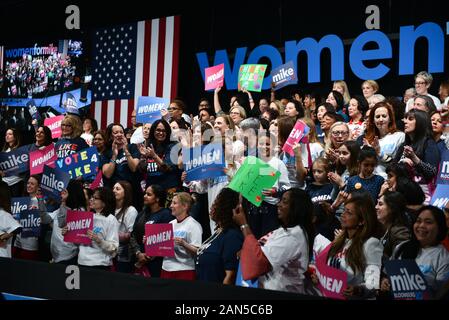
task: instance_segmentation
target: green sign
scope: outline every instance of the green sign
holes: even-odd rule
[[[245,198],[256,206],[260,206],[264,198],[262,194],[263,189],[272,188],[273,186],[279,178],[280,172],[274,169],[265,162],[253,156],[247,157],[242,165],[239,169],[229,185],[230,188],[237,192],[241,193]]]
[[[262,88],[262,84],[264,79],[264,75],[268,65],[262,64],[246,64],[240,66],[238,78],[238,90],[240,91],[245,88],[246,90],[251,91],[261,92]]]

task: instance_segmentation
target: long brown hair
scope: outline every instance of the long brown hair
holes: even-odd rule
[[[388,133],[393,133],[398,131],[396,125],[394,111],[392,107],[387,103],[382,101],[375,104],[373,108],[371,109],[365,133],[365,137],[370,144],[374,141],[374,137],[376,136],[380,138],[380,134],[378,129],[375,124],[374,120],[375,112],[379,108],[386,108],[388,112],[389,116]]]
[[[345,207],[349,204],[354,204],[354,209],[361,225],[357,230],[352,239],[352,242],[346,254],[345,260],[355,273],[364,271],[366,266],[366,259],[363,250],[363,245],[369,238],[377,236],[379,229],[378,220],[377,222],[375,207],[373,201],[366,201],[367,199],[359,197],[352,198],[345,202]],[[348,239],[348,231],[344,230],[337,238],[335,238],[328,253],[328,259],[335,257],[338,253],[342,251],[345,245],[346,239]]]
[[[15,141],[14,141],[13,145],[9,145],[5,140],[5,144],[2,151],[4,152],[5,151],[9,148],[11,148],[11,151],[18,148],[20,146],[21,140],[20,134],[18,130],[14,128],[8,128],[5,133],[5,135],[7,131],[10,130],[12,131],[13,135]]]
[[[131,184],[127,181],[121,180],[117,182],[124,190],[124,197],[122,205],[119,212],[117,214],[116,212],[116,217],[119,222],[123,223],[127,209],[132,205],[133,198],[132,195],[133,190]]]

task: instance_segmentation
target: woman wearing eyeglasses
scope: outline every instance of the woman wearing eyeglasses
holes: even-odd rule
[[[340,121],[333,123],[329,130],[329,138],[326,143],[325,148],[325,157],[333,163],[337,163],[336,162],[339,156],[337,149],[341,147],[343,143],[349,140],[350,134],[350,130],[348,125],[343,122]]]
[[[62,121],[61,126],[62,134],[58,141],[57,141],[55,145],[55,149],[58,159],[65,158],[70,155],[78,152],[89,147],[85,140],[81,138],[82,130],[82,123],[78,116],[71,115],[67,115]]]
[[[437,110],[441,110],[441,104],[440,99],[428,93],[428,91],[433,81],[433,78],[431,74],[425,71],[420,71],[415,77],[415,84],[416,94],[418,95],[422,95],[429,96],[433,101],[437,109]],[[414,98],[412,98],[407,101],[406,108],[406,112],[408,112],[413,107],[414,103]]]

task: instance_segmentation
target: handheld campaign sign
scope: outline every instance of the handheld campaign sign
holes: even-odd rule
[[[329,244],[327,248],[317,255],[316,260],[316,272],[319,282],[318,287],[322,294],[326,297],[341,300],[346,299],[343,294],[343,292],[347,286],[347,273],[341,270],[331,267],[327,265],[327,259],[328,251],[330,250],[331,244]]]
[[[28,146],[24,146],[9,152],[0,152],[0,170],[7,176],[16,175],[28,171],[29,165],[29,157]]]
[[[58,169],[49,167],[50,166],[45,166],[43,172],[40,186],[43,193],[52,198],[60,201],[60,192],[66,189],[68,184],[70,180],[70,175],[67,173]]]
[[[44,119],[44,126],[47,126],[51,130],[53,139],[61,137],[62,133],[61,125],[63,118],[64,120],[64,115]]]
[[[79,115],[79,111],[76,99],[73,94],[72,94],[68,92],[66,94],[66,99],[64,103],[64,109],[65,109],[67,113],[75,114]]]
[[[36,103],[34,99],[32,99],[27,102],[26,107],[27,107],[30,114],[33,120],[40,120],[40,115],[37,109]]]
[[[436,183],[440,185],[447,184],[449,185],[449,150],[445,150],[441,155],[440,167],[439,170]]]
[[[167,110],[170,104],[169,99],[154,97],[150,97],[140,96],[138,99],[136,117],[136,121],[139,123],[151,123],[151,124],[157,120],[162,118],[161,111],[163,109]]]
[[[235,175],[228,187],[241,194],[245,198],[256,206],[260,206],[264,197],[262,193],[263,189],[271,188],[280,177],[280,172],[274,169],[262,160],[252,156],[248,156]]]
[[[285,64],[273,69],[271,73],[272,81],[274,84],[274,90],[277,90],[288,85],[297,83],[297,78],[293,62],[294,61],[290,61]]]
[[[294,153],[293,148],[294,144],[299,142],[309,131],[309,127],[303,122],[299,120],[298,120],[295,125],[290,134],[282,149],[283,151],[287,153],[291,156],[294,156]]]
[[[67,219],[66,217],[68,231],[64,236],[64,241],[73,243],[91,245],[92,241],[87,235],[87,230],[93,230],[93,213],[91,212],[81,211],[67,210]]]
[[[205,90],[213,90],[218,87],[223,86],[224,78],[224,64],[220,64],[215,66],[208,68],[205,69]]]
[[[385,270],[390,280],[390,287],[393,293],[394,299],[405,300],[422,300],[427,298],[426,294],[427,286],[425,279],[419,268],[414,260],[403,259],[405,260],[389,260],[384,263]]]
[[[210,144],[183,150],[183,158],[184,168],[187,173],[187,181],[201,180],[209,178],[214,178],[220,176],[224,176],[225,161],[224,156],[223,149],[221,144]]]
[[[57,156],[55,150],[54,144],[53,143],[41,150],[37,150],[30,153],[30,173],[31,175],[35,174],[39,174],[43,172],[44,165],[47,165],[51,167],[55,167],[55,161],[57,160]]]
[[[240,91],[244,88],[249,91],[261,92],[262,88],[262,84],[264,79],[264,75],[267,67],[267,65],[263,64],[246,64],[240,66],[239,70],[238,81],[238,90]]]
[[[145,254],[148,256],[154,256],[173,257],[175,256],[174,249],[174,240],[173,225],[169,223],[167,224],[145,224],[145,237],[144,235]]]
[[[100,159],[96,147],[90,147],[79,152],[72,154],[67,157],[63,159],[58,159],[56,162],[58,167],[63,171],[68,173],[73,180],[79,177],[83,177],[84,179],[89,178],[96,175],[98,171]]]
[[[40,233],[40,214],[36,207],[31,205],[31,197],[16,197],[11,199],[11,211],[15,219],[21,224],[23,228],[21,234],[21,238],[37,237]]]
[[[430,204],[437,207],[441,209],[443,209],[449,201],[449,184],[438,184],[436,188],[430,202]]]

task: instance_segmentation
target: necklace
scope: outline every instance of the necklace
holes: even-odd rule
[[[223,229],[219,228],[214,232],[215,233],[206,240],[204,242],[201,246],[197,251],[197,260],[196,264],[200,263],[198,258],[211,244],[222,232],[222,230]]]

